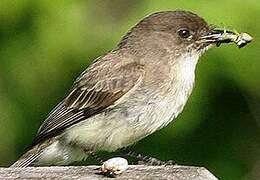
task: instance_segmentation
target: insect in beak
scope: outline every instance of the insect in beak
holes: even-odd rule
[[[244,47],[246,45],[252,41],[253,39],[249,34],[245,33],[240,33],[233,31],[222,29],[212,29],[210,32],[200,38],[199,41],[201,41],[207,43],[214,43],[218,46],[219,46],[223,43],[229,43],[233,42],[234,43],[240,48]]]

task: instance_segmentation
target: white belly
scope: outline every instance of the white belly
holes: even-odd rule
[[[194,81],[196,61],[191,61],[194,59],[184,58],[180,66],[177,62],[174,67],[178,69],[179,73],[173,77],[174,80],[164,87],[169,91],[159,98],[153,98],[153,95],[148,96],[145,87],[137,89],[124,100],[117,104],[109,111],[98,114],[69,128],[64,134],[66,140],[90,150],[99,150],[112,151],[130,145],[143,138],[149,135],[155,131],[165,126],[175,118],[176,118],[183,108],[188,98],[191,93]],[[153,89],[150,93],[154,93]],[[174,72],[177,69],[173,69]]]
[[[55,142],[47,148],[45,150],[42,154],[37,163],[40,165],[47,165],[56,164],[54,165],[68,164],[77,160],[81,160],[85,157],[88,157],[84,150],[101,151],[101,150],[110,151],[114,151],[120,148],[128,146],[145,137],[157,130],[165,126],[180,113],[187,100],[187,96],[178,96],[180,104],[176,105],[176,96],[172,96],[169,94],[164,101],[155,102],[141,105],[131,109],[125,109],[119,113],[119,107],[107,113],[102,113],[90,118],[75,125],[68,129],[61,135],[61,139]],[[69,145],[73,143],[73,147]],[[126,103],[125,106],[129,106]],[[65,139],[66,143],[63,142]]]
[[[122,105],[111,111],[101,113],[77,124],[70,128],[65,133],[66,141],[73,142],[90,150],[98,150],[113,151],[120,148],[130,145],[143,138],[149,135],[155,131],[165,126],[179,114],[182,110],[187,100],[187,95],[176,95],[169,94],[164,100],[156,102],[151,102],[148,104],[140,104],[137,106],[132,106],[132,109],[124,107],[131,107],[131,105],[127,103]]]

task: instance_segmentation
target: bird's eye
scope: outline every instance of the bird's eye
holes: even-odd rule
[[[189,30],[187,29],[180,29],[179,31],[178,29],[178,34],[181,38],[185,38],[186,40],[186,38],[190,37],[191,34]]]

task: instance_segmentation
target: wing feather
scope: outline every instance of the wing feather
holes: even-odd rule
[[[41,126],[38,131],[38,133],[32,145],[32,146],[37,144],[42,141],[48,138],[56,135],[62,132],[66,128],[88,118],[101,111],[113,104],[125,94],[138,84],[138,83],[142,78],[144,73],[143,70],[143,66],[136,63],[130,63],[115,67],[110,64],[109,66],[109,62],[105,61],[102,67],[98,61],[99,66],[94,64],[88,69],[84,72],[81,75],[75,82],[72,90],[66,98],[59,104],[51,112]]]

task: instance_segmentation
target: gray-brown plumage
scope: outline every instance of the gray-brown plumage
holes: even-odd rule
[[[125,64],[121,64],[117,67],[113,67],[113,61],[103,59],[103,61],[96,61],[87,71],[83,72],[81,76],[77,79],[72,90],[62,103],[58,105],[43,124],[41,126],[38,131],[37,136],[33,143],[36,144],[44,139],[49,136],[57,133],[61,131],[65,128],[78,122],[103,110],[107,107],[112,104],[130,90],[138,81],[141,77],[143,73],[143,66],[134,62],[126,62]]]
[[[37,135],[29,151],[22,156],[13,166],[18,167],[48,165],[57,165],[68,164],[74,161],[79,160],[87,156],[87,151],[97,151],[101,150],[112,151],[130,145],[167,125],[181,112],[192,90],[194,82],[196,65],[200,56],[214,41],[205,40],[205,36],[214,33],[204,20],[191,12],[183,11],[166,11],[152,14],[141,21],[128,32],[123,38],[116,49],[100,57],[88,68],[84,71],[76,81],[70,93],[61,103],[57,105],[40,127]]]

